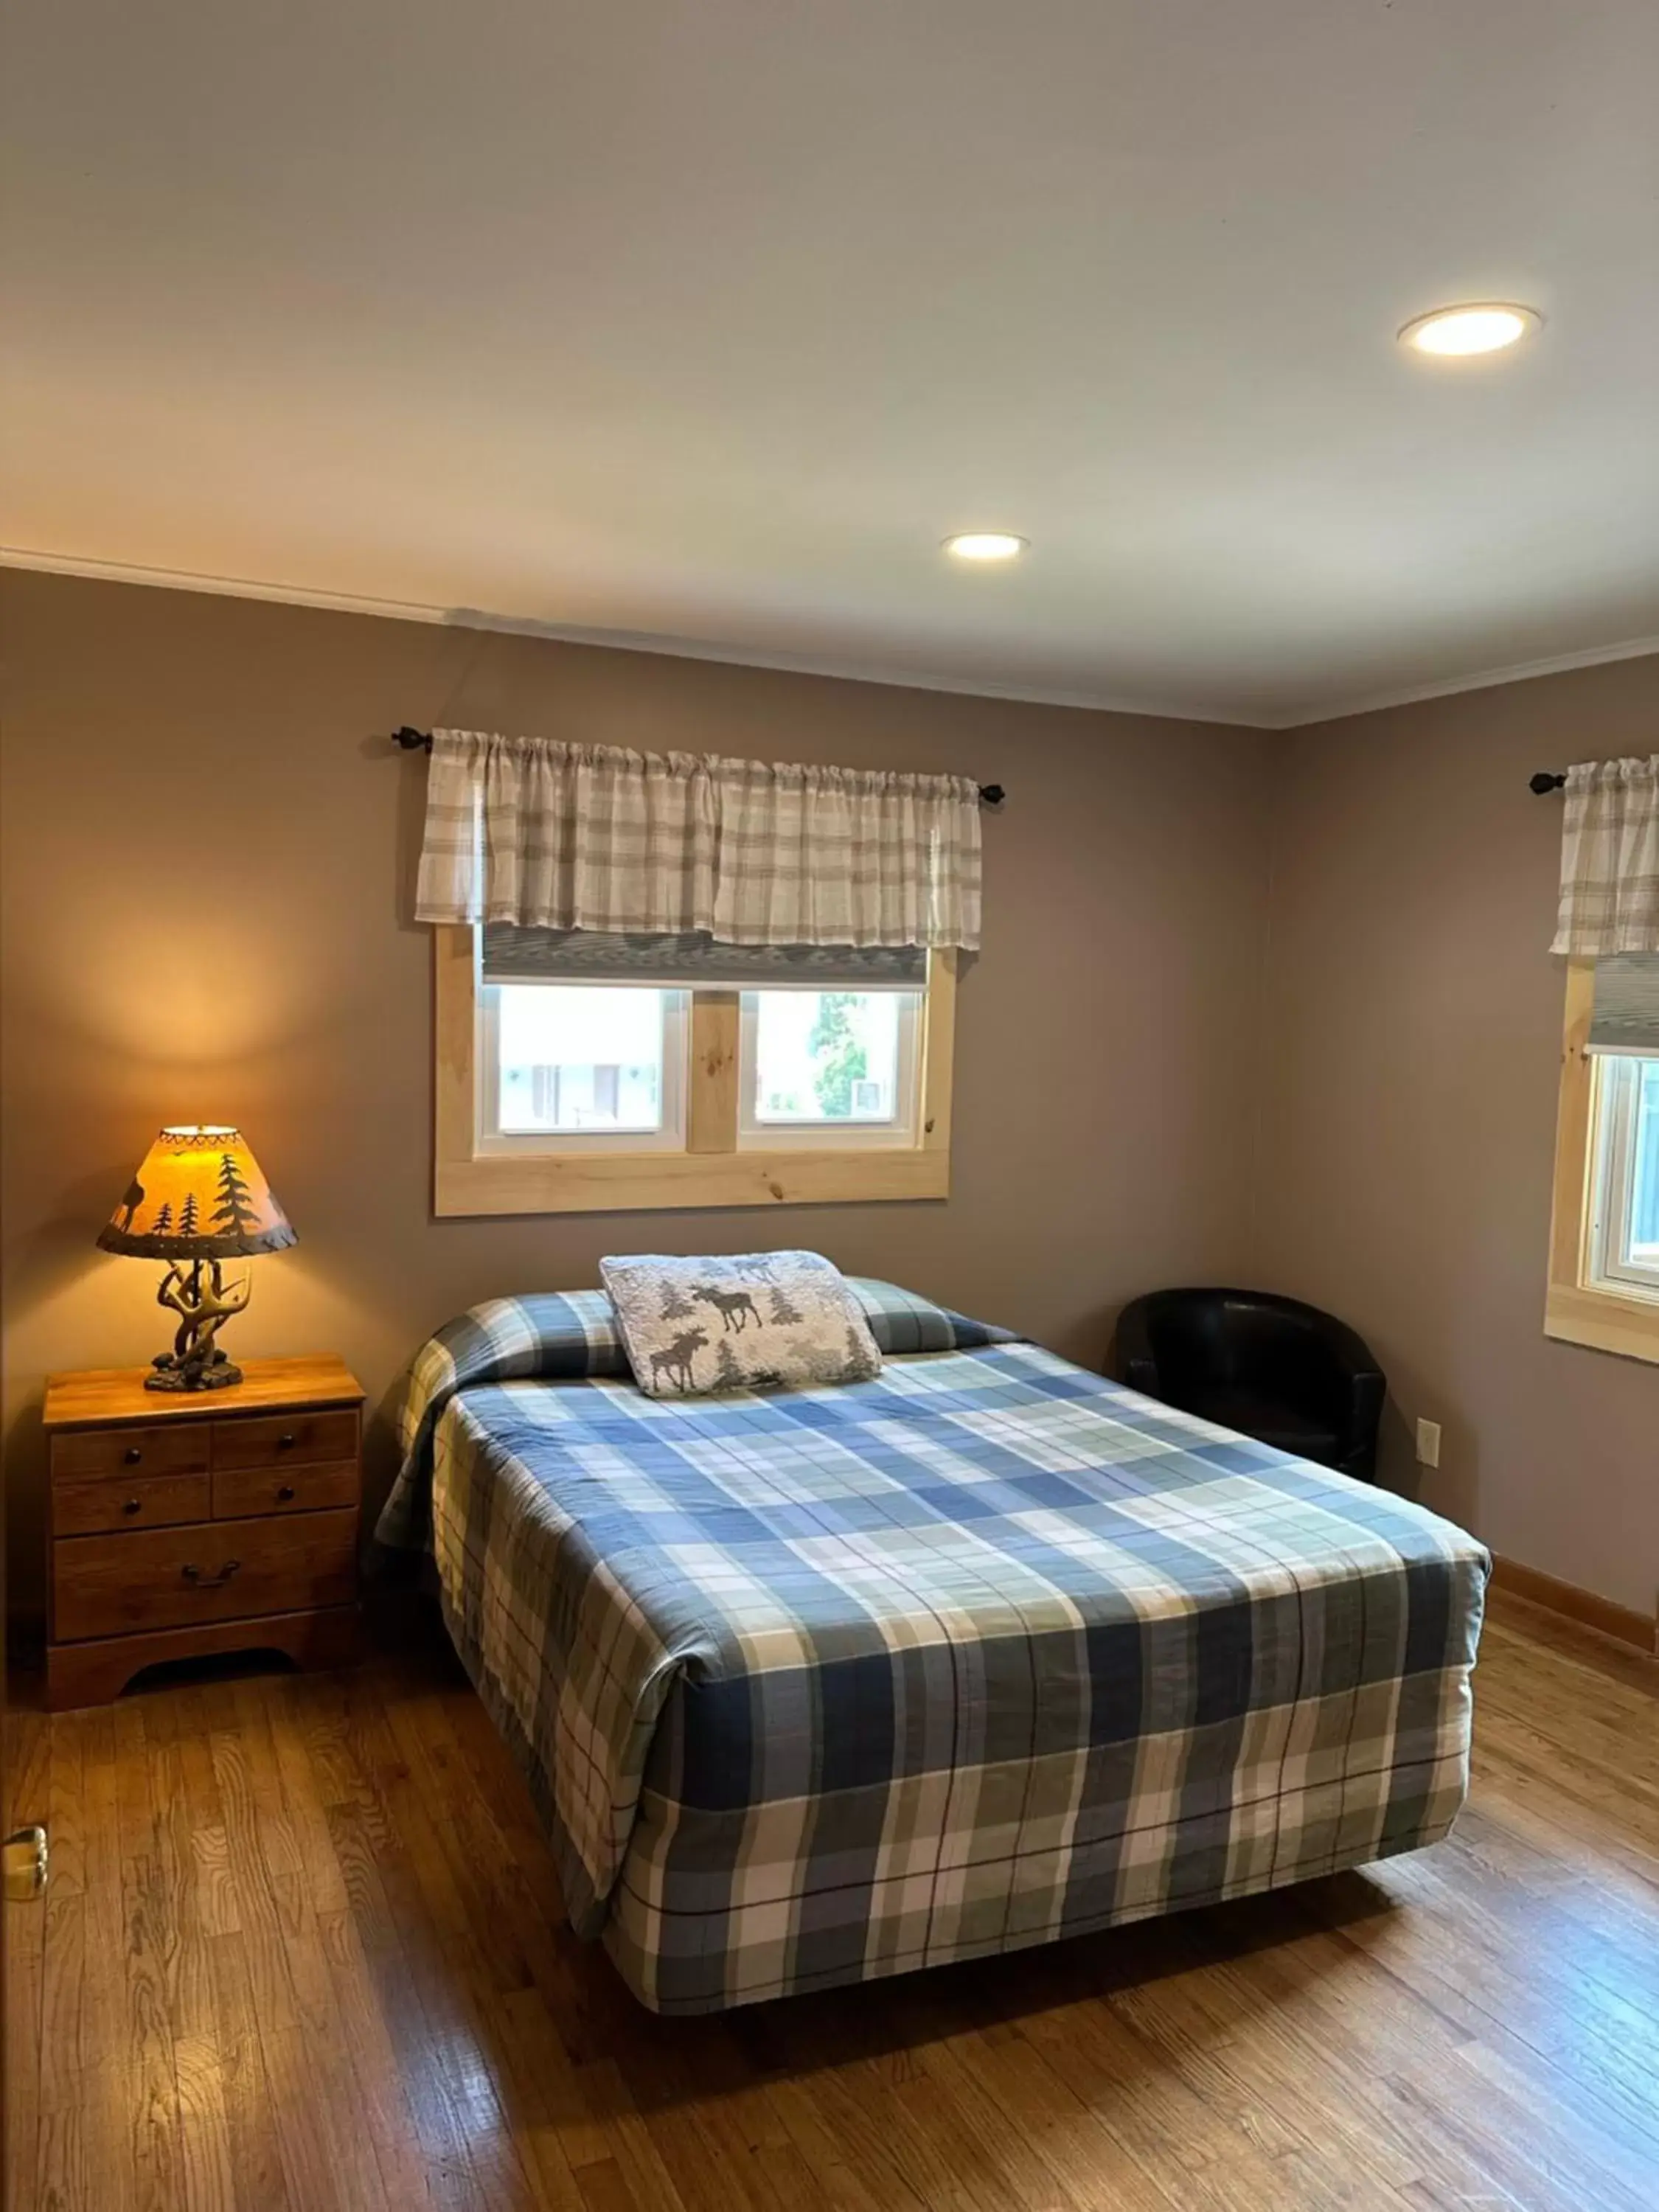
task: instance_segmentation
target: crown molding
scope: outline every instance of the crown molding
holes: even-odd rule
[[[1264,720],[1186,703],[1152,702],[1100,693],[972,681],[948,674],[899,671],[877,664],[757,650],[743,646],[656,634],[565,624],[465,607],[448,607],[313,588],[0,546],[0,566],[89,579],[293,605],[461,629],[520,635],[553,641],[965,696],[1226,726],[1267,728],[1278,726]]]
[[[1302,728],[1476,690],[1502,686],[1627,659],[1659,655],[1659,633],[1452,678],[1430,684],[1367,696],[1326,708],[1261,725],[1276,730]]]
[[[1280,715],[1214,709],[1167,701],[1148,702],[1113,694],[972,681],[943,673],[904,672],[853,660],[757,651],[742,646],[655,634],[565,624],[464,607],[451,607],[252,579],[230,577],[0,546],[0,567],[271,602],[454,628],[521,635],[556,641],[959,696],[1267,731],[1289,731],[1617,661],[1659,654],[1659,634],[1359,696],[1314,710]]]
[[[386,618],[441,624],[452,619],[446,610],[418,603],[248,579],[222,576],[0,545],[0,567],[197,592],[315,607],[328,611],[372,615]]]

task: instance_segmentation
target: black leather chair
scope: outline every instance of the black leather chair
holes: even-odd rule
[[[1115,1379],[1151,1397],[1363,1480],[1373,1481],[1386,1379],[1363,1340],[1344,1323],[1310,1304],[1272,1294],[1218,1287],[1162,1291],[1133,1301],[1119,1316],[1111,1371]]]

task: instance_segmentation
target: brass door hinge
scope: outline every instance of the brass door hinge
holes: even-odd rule
[[[28,1902],[39,1897],[45,1890],[49,1876],[49,1844],[46,1828],[39,1825],[22,1827],[7,1838],[3,1847],[4,1896],[7,1902]]]

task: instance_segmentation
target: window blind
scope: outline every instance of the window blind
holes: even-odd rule
[[[1602,958],[1595,963],[1594,1006],[1588,1048],[1591,1053],[1659,1058],[1659,954],[1633,953]]]
[[[853,990],[922,990],[927,976],[925,948],[797,945],[744,946],[718,942],[704,933],[635,935],[486,923],[483,932],[483,972],[485,983],[575,981],[651,984],[682,988]]]

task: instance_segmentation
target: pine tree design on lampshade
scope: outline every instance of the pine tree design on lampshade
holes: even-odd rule
[[[222,1152],[217,1184],[218,1201],[212,1217],[214,1226],[228,1234],[246,1237],[259,1227],[259,1213],[252,1201],[252,1194],[234,1152]]]
[[[296,1243],[296,1235],[239,1129],[225,1125],[193,1125],[161,1129],[97,1241],[106,1251],[168,1261],[156,1301],[180,1316],[172,1352],[158,1355],[147,1387],[169,1390],[218,1389],[241,1381],[241,1375],[214,1342],[221,1325],[248,1305],[251,1277],[226,1287],[222,1269],[224,1259],[275,1252]]]

